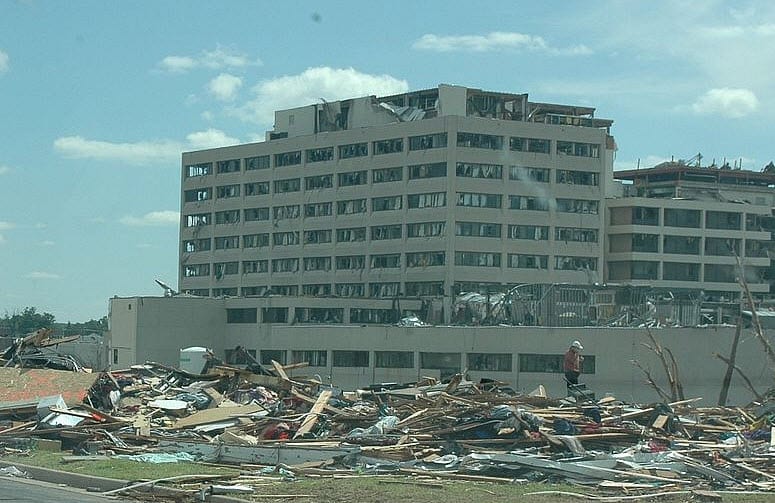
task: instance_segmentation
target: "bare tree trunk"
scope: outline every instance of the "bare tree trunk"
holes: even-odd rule
[[[646,377],[648,384],[653,387],[660,397],[666,402],[672,402],[676,401],[669,396],[655,381],[648,370],[641,366],[639,362],[633,360],[632,364],[636,366],[643,372]]]
[[[743,324],[742,316],[739,316],[733,341],[726,373],[723,379],[722,386],[719,398],[718,405],[722,407],[726,405],[727,398],[735,363],[737,349],[742,330],[742,322]]]
[[[764,346],[765,352],[773,364],[775,364],[775,350],[774,350],[765,336],[756,309],[750,290],[744,276],[744,269],[739,257],[735,253],[735,256],[739,270],[739,276],[738,280],[743,289],[752,314],[752,319],[755,335]]]
[[[749,378],[745,375],[739,367],[734,364],[727,358],[721,355],[716,353],[715,356],[720,359],[726,363],[736,371],[743,379],[749,389],[756,397],[760,401],[764,401],[764,397],[757,392]]]

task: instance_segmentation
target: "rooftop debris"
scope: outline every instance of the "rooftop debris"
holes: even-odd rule
[[[122,370],[93,374],[35,369],[4,369],[0,379],[30,379],[62,384],[59,389],[23,387],[19,394],[0,394],[0,444],[10,453],[38,438],[60,441],[64,451],[63,462],[116,456],[150,463],[196,461],[240,466],[242,475],[215,485],[208,479],[193,489],[191,481],[184,486],[191,491],[246,493],[269,477],[285,479],[366,474],[378,474],[425,484],[447,479],[511,483],[526,481],[567,481],[601,493],[637,495],[681,491],[775,491],[775,400],[765,401],[745,407],[703,407],[699,398],[644,404],[625,403],[609,395],[597,401],[588,395],[549,398],[542,387],[529,394],[516,393],[505,383],[493,381],[471,382],[462,373],[443,383],[430,378],[412,384],[376,384],[364,390],[343,391],[314,379],[287,375],[302,365],[253,366],[253,371],[218,365],[202,376],[151,362]],[[77,389],[89,390],[83,396],[66,394]]]

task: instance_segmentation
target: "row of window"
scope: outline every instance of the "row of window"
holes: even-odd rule
[[[395,282],[369,283],[367,288],[367,283],[335,283],[332,288],[331,283],[321,283],[305,284],[301,286],[301,292],[303,296],[318,297],[332,297],[363,298],[367,296],[377,298],[387,298],[399,296],[415,297],[434,296],[443,296],[444,283],[440,281],[422,281],[420,282],[404,282],[404,290],[400,290],[400,284]],[[275,295],[284,296],[299,296],[299,285],[274,285],[270,286],[258,285],[240,287],[241,295],[246,297]],[[212,289],[212,295],[216,297],[223,296],[238,296],[238,287],[224,287]],[[207,297],[211,294],[210,289],[186,289],[185,293],[198,296]]]
[[[393,351],[343,350],[331,350],[330,355],[331,366],[344,368],[359,367],[370,367],[372,360],[374,368],[415,368],[415,363],[418,359],[419,369],[461,372],[461,362],[465,360],[465,368],[472,371],[512,372],[515,359],[519,372],[536,373],[562,373],[563,354],[489,353],[469,353]],[[270,365],[273,360],[283,364],[303,362],[315,367],[329,367],[329,350],[259,350],[261,364]],[[585,374],[595,374],[595,355],[585,355],[581,370]],[[227,355],[226,362],[232,364],[247,364],[246,360],[238,360]],[[235,358],[237,353],[231,353]],[[255,355],[255,350],[250,354]]]
[[[219,174],[233,173],[270,168],[272,159],[275,167],[301,165],[303,159],[306,164],[321,162],[334,161],[335,151],[338,159],[349,159],[369,156],[369,142],[360,142],[343,145],[322,147],[278,153],[272,156],[268,155],[232,159],[185,165],[185,177],[194,177],[210,175],[214,171]],[[493,150],[503,150],[505,136],[476,133],[458,132],[456,146],[463,148],[475,148]],[[555,141],[555,151],[556,155],[595,158],[600,158],[600,145],[587,143],[564,141]],[[508,137],[509,150],[513,151],[549,154],[552,141],[548,139],[516,137]],[[408,151],[416,151],[448,147],[447,132],[408,137]],[[379,155],[404,152],[404,138],[371,141],[371,155]]]
[[[742,244],[744,240],[737,238],[727,238],[691,236],[665,235],[639,233],[635,234],[614,234],[609,236],[609,249],[611,253],[631,252],[677,254],[700,255],[702,250],[705,256],[741,256],[741,250],[745,249],[745,257],[768,257],[770,253],[775,252],[772,242],[759,240],[746,239],[744,248]],[[662,246],[660,251],[660,241]]]
[[[220,199],[255,196],[270,194],[270,181],[257,181],[241,184],[233,184],[185,190],[183,196],[185,203],[211,200],[215,197]],[[306,190],[316,190],[334,188],[334,174],[324,174],[298,178],[276,180],[272,182],[275,194],[301,191],[302,187]],[[456,177],[485,179],[502,181],[503,165],[475,163],[457,163]],[[599,174],[594,172],[557,169],[555,173],[555,183],[594,186],[599,186]],[[509,166],[508,179],[526,182],[547,183],[551,181],[549,168],[541,168],[517,166]],[[447,177],[447,162],[425,164],[408,166],[408,179],[413,180],[443,177]],[[359,170],[336,174],[337,187],[349,187],[369,184],[368,170]],[[371,171],[371,183],[403,181],[403,167],[376,169]]]
[[[658,207],[619,207],[610,209],[611,225],[635,225],[660,226],[662,221],[664,226],[686,228],[702,228],[703,216],[704,212],[704,228],[708,229],[731,230],[741,230],[743,222],[743,213],[722,211],[691,209],[664,208],[664,213]],[[761,221],[762,215],[756,214],[745,214],[745,229],[749,231],[762,231]]]
[[[209,263],[187,264],[183,267],[183,277],[207,277],[211,275],[218,279],[225,276],[242,274],[283,273],[325,271],[364,270],[368,266],[370,270],[385,269],[401,269],[404,264],[406,268],[422,268],[446,265],[446,253],[442,251],[425,252],[380,254],[368,255],[357,255],[309,257],[298,257],[241,261],[233,261]],[[459,251],[454,253],[454,265],[473,267],[502,267],[502,254],[498,252],[475,252]],[[597,257],[556,255],[552,266],[556,270],[573,271],[582,270],[597,270],[598,261]],[[507,254],[506,267],[511,268],[538,269],[548,270],[549,255],[533,254]]]
[[[184,227],[195,227],[211,225],[235,224],[242,220],[246,222],[290,219],[332,216],[343,216],[368,213],[370,208],[371,212],[392,211],[401,210],[405,207],[403,195],[370,198],[362,198],[314,203],[285,205],[270,207],[259,207],[247,208],[243,210],[235,209],[185,215],[183,221]],[[559,213],[577,213],[598,214],[599,201],[564,198],[553,199],[535,196],[509,195],[507,210],[548,211],[554,206],[554,210]],[[502,209],[504,196],[499,194],[456,192],[456,206],[461,207]],[[406,209],[415,209],[447,207],[447,192],[432,192],[430,193],[408,194],[406,198]]]
[[[651,261],[613,261],[608,263],[608,275],[610,280],[657,280],[701,282],[738,283],[741,270],[735,265],[727,264],[707,264]],[[749,267],[744,270],[748,276],[746,280],[750,283],[763,283],[766,272],[766,268]]]
[[[183,253],[210,251],[214,246],[215,250],[239,249],[241,241],[243,249],[277,246],[326,244],[332,243],[335,236],[337,243],[356,242],[365,242],[368,235],[371,241],[404,239],[404,226],[400,224],[389,224],[369,227],[344,228],[335,230],[327,229],[266,233],[200,238],[182,241]],[[478,237],[501,238],[504,225],[480,222],[455,222],[455,235],[465,237]],[[506,228],[506,237],[510,239],[527,240],[549,240],[549,226],[508,224]],[[592,228],[555,227],[554,237],[555,241],[572,242],[598,242],[599,230]],[[411,238],[441,236],[445,234],[446,222],[420,222],[406,225],[406,237]]]

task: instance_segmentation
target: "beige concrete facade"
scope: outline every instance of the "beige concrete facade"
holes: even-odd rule
[[[271,358],[283,362],[312,361],[312,367],[293,371],[297,375],[316,375],[347,390],[377,382],[409,382],[424,376],[444,377],[467,368],[470,379],[492,378],[509,382],[515,390],[528,392],[543,383],[552,396],[564,396],[565,388],[557,364],[572,340],[577,339],[583,343],[588,366],[581,379],[600,396],[609,392],[621,399],[643,402],[658,401],[658,396],[644,381],[644,374],[630,362],[637,361],[664,383],[661,364],[643,344],[648,342],[645,329],[632,328],[456,327],[414,327],[341,325],[333,326],[262,323],[260,319],[251,323],[228,323],[228,311],[245,307],[246,299],[229,298],[135,297],[111,299],[111,332],[113,348],[119,348],[118,358],[111,367],[120,368],[150,360],[177,366],[180,348],[192,346],[211,347],[220,358],[228,357],[228,351],[239,345],[255,353],[257,359],[267,362]],[[703,397],[702,405],[715,405],[726,366],[713,353],[728,354],[735,328],[730,326],[654,329],[652,334],[675,354],[686,397]],[[737,363],[761,391],[771,386],[772,370],[759,342],[745,329],[737,354]],[[730,390],[730,403],[748,403],[753,397],[736,374]],[[291,305],[295,299],[253,299],[260,309],[268,306]]]

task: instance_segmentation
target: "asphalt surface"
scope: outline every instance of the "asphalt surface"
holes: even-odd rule
[[[55,484],[28,479],[0,476],[0,502],[23,503],[41,503],[46,502],[69,503],[86,503],[109,502],[129,503],[137,500],[119,499],[105,496],[70,487],[65,487]]]

